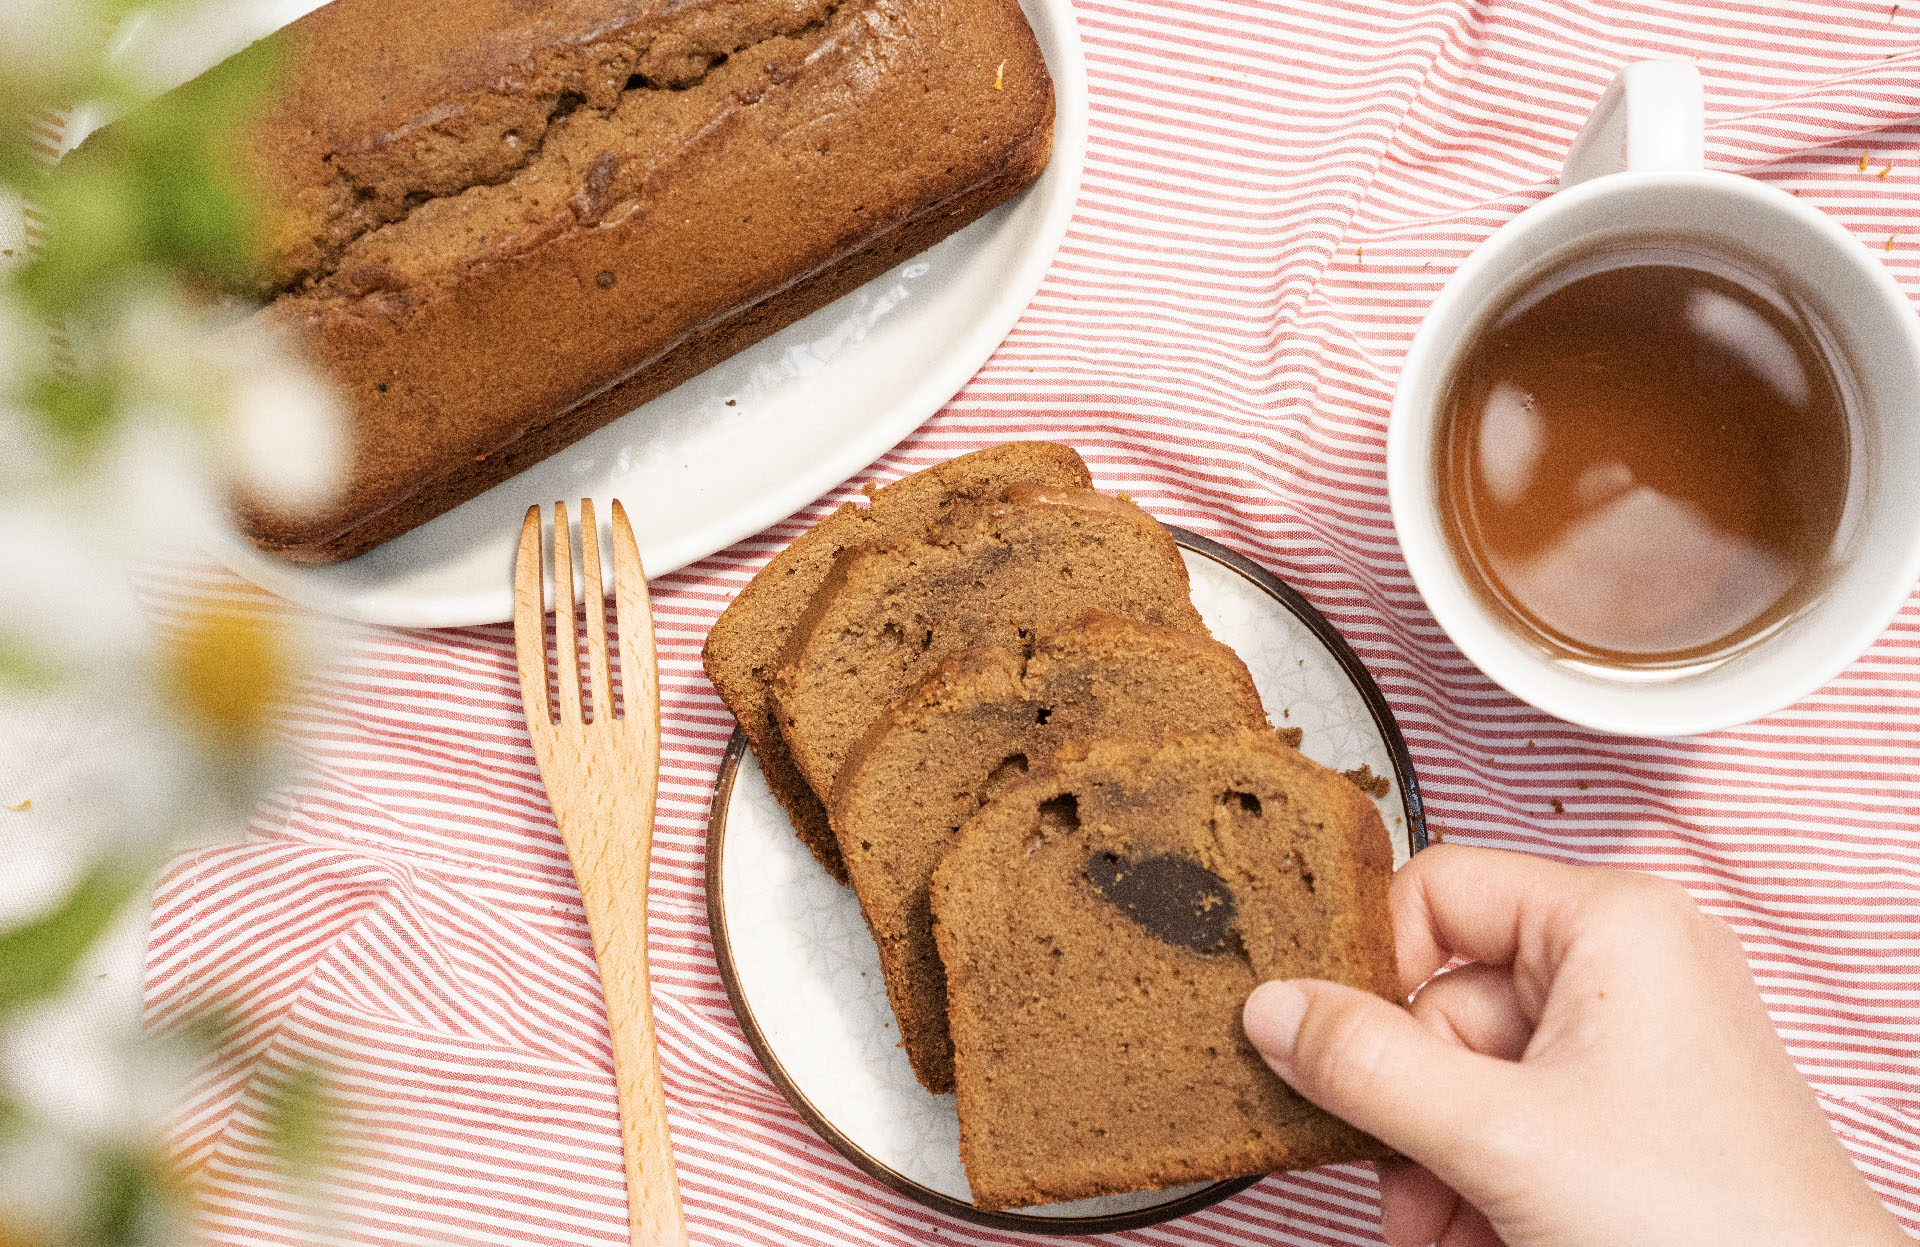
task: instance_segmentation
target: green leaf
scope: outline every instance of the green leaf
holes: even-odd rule
[[[43,244],[18,276],[22,291],[47,318],[101,319],[113,311],[130,279],[156,267],[192,285],[212,279],[231,287],[242,279],[257,231],[258,208],[243,179],[237,157],[241,127],[265,106],[284,57],[278,41],[268,38],[179,88],[142,104],[94,134],[50,172],[18,158],[0,162],[0,180],[12,184],[35,203],[46,223]]]
[[[60,991],[91,947],[146,881],[146,871],[126,861],[116,860],[96,864],[53,911],[33,921],[0,932],[0,1014]]]
[[[212,1003],[200,1007],[162,1032],[192,1050],[209,1053],[215,1051],[233,1035],[238,1023],[230,1005],[217,1000]]]
[[[144,1208],[160,1194],[155,1189],[154,1173],[136,1157],[121,1152],[99,1157],[95,1175],[94,1196],[89,1218],[92,1238],[97,1245],[134,1243]]]
[[[91,1197],[83,1212],[82,1231],[70,1242],[77,1247],[133,1247],[181,1241],[179,1233],[186,1211],[186,1190],[180,1176],[155,1148],[120,1144],[98,1149],[92,1154]]]
[[[274,1089],[267,1107],[266,1125],[269,1145],[283,1166],[292,1174],[310,1174],[326,1165],[331,1153],[331,1131],[333,1112],[324,1074],[316,1065],[304,1064],[297,1067]]]
[[[40,691],[58,682],[61,673],[54,665],[17,643],[9,643],[4,637],[0,637],[0,686],[9,686],[20,691]]]
[[[48,175],[48,166],[40,155],[20,142],[0,142],[0,183],[9,186],[31,198],[36,198]],[[10,109],[0,100],[0,125],[18,127],[26,125],[32,116],[29,111]]]
[[[90,374],[67,376],[45,374],[33,380],[28,390],[28,406],[40,416],[47,433],[72,445],[86,445],[113,422],[117,407],[117,390],[110,377]]]
[[[143,242],[149,259],[191,277],[213,276],[229,284],[242,277],[257,229],[258,207],[243,180],[237,156],[241,128],[267,105],[272,84],[279,79],[283,55],[279,39],[269,38],[253,45],[184,86],[140,108],[102,134],[103,142],[113,145],[143,191],[141,202],[145,210]]]
[[[43,243],[16,275],[19,289],[43,316],[52,321],[110,309],[115,289],[143,262],[149,249],[144,238],[144,197],[151,191],[126,167],[114,161],[96,160],[70,169],[63,165],[59,175],[46,180],[33,196],[46,223]]]

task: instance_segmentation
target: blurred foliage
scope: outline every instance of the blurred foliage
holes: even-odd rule
[[[52,319],[86,315],[124,292],[129,275],[152,269],[225,285],[240,282],[252,240],[253,207],[242,187],[233,156],[235,122],[258,107],[273,76],[275,44],[265,40],[179,89],[139,107],[100,130],[54,168],[37,159],[21,160],[16,188],[36,204],[47,225],[46,241],[18,274],[19,288],[36,310]]]
[[[292,1176],[308,1179],[325,1168],[335,1157],[334,1125],[337,1119],[324,1073],[314,1065],[299,1065],[278,1084],[270,1097],[266,1123],[268,1141],[285,1170]]]
[[[29,254],[0,260],[0,431],[24,430],[23,454],[0,454],[0,507],[20,498],[22,480],[72,498],[91,452],[142,420],[196,420],[209,413],[155,394],[152,369],[134,360],[126,338],[133,306],[180,306],[180,301],[243,284],[258,215],[244,190],[236,155],[247,116],[262,106],[278,74],[278,47],[269,39],[157,100],[108,51],[112,33],[136,12],[189,7],[195,0],[0,0],[0,204],[20,200],[39,225]],[[192,1179],[171,1163],[159,1139],[79,1135],[35,1108],[0,1076],[0,1247],[144,1247],[182,1242],[192,1206]],[[294,677],[292,654],[264,622],[214,610],[189,620],[146,673],[182,720],[200,727],[214,770],[244,755],[234,744],[261,734],[265,713]],[[128,830],[51,907],[0,931],[0,1035],[69,988],[102,935],[145,894],[163,837]],[[269,1133],[289,1175],[311,1175],[328,1154],[326,1082],[317,1070],[300,1067],[283,1076],[270,1104]],[[38,1142],[80,1160],[79,1194],[44,1205],[8,1203],[8,1156],[27,1155]],[[38,141],[52,118],[84,102],[115,118],[56,166]],[[43,692],[68,673],[0,633],[0,686]],[[204,1054],[228,1031],[227,1016],[213,1007],[150,1042]],[[117,676],[137,679],[131,659]]]
[[[115,860],[97,863],[52,911],[26,923],[0,931],[0,1015],[60,991],[93,944],[146,881],[148,862]]]
[[[165,1243],[176,1236],[190,1214],[192,1189],[185,1175],[155,1147],[121,1146],[107,1148],[100,1158],[92,1186],[94,1195],[85,1210],[73,1238],[74,1247]]]
[[[196,0],[0,0],[0,211],[23,205],[36,225],[27,253],[0,259],[0,503],[32,486],[59,494],[86,470],[90,455],[132,425],[166,418],[199,427],[224,412],[217,382],[175,358],[176,376],[157,382],[156,364],[169,347],[141,342],[129,310],[242,285],[259,214],[246,190],[236,155],[247,120],[266,104],[279,74],[279,42],[266,39],[158,98],[128,68],[127,57],[108,54],[113,34],[126,21],[193,7]],[[0,689],[44,691],[69,674],[0,628]],[[55,164],[42,142],[60,116],[82,104],[110,120]],[[232,727],[245,727],[245,706],[229,680],[206,709]],[[263,646],[238,630],[240,669],[261,674]],[[31,454],[8,454],[7,423],[23,430]],[[223,669],[203,645],[189,656],[195,672]]]
[[[48,664],[34,656],[6,644],[4,638],[0,638],[0,687],[9,686],[22,690],[33,690],[49,686],[57,680],[59,673],[51,669]]]
[[[178,89],[152,99],[105,54],[109,32],[131,12],[183,6],[188,0],[138,4],[125,0],[72,0],[68,21],[97,35],[95,54],[45,58],[0,53],[0,185],[28,204],[42,225],[38,246],[8,272],[5,286],[49,334],[63,335],[72,348],[71,366],[48,365],[25,381],[22,406],[56,442],[83,449],[129,409],[128,379],[111,366],[110,353],[91,349],[90,335],[110,323],[132,293],[159,284],[229,288],[242,285],[258,216],[238,168],[236,139],[246,119],[268,99],[281,59],[276,40],[263,40]],[[30,138],[44,117],[83,99],[116,117],[56,164]]]

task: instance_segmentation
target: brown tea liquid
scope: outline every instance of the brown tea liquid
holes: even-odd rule
[[[1489,319],[1455,368],[1436,448],[1440,515],[1457,560],[1484,597],[1551,652],[1611,667],[1678,668],[1721,657],[1774,628],[1814,595],[1832,567],[1848,498],[1851,441],[1846,394],[1807,315],[1736,265],[1715,258],[1639,248],[1588,255],[1545,274]]]

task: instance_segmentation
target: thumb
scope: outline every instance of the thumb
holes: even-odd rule
[[[1473,1052],[1430,1031],[1405,1010],[1365,991],[1330,982],[1305,979],[1264,983],[1251,993],[1242,1012],[1245,1032],[1271,1068],[1306,1099],[1372,1135],[1446,1179],[1473,1168],[1498,1114],[1515,1101],[1523,1073],[1518,1065]]]

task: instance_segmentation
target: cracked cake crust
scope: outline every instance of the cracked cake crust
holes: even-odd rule
[[[821,306],[968,223],[1035,180],[1050,156],[1053,86],[1017,0],[333,0],[274,36],[286,52],[285,90],[237,155],[270,212],[249,292],[272,300],[258,315],[299,339],[344,395],[354,452],[344,496],[320,513],[293,517],[241,496],[232,510],[255,545],[297,562],[339,562],[420,524]]]

